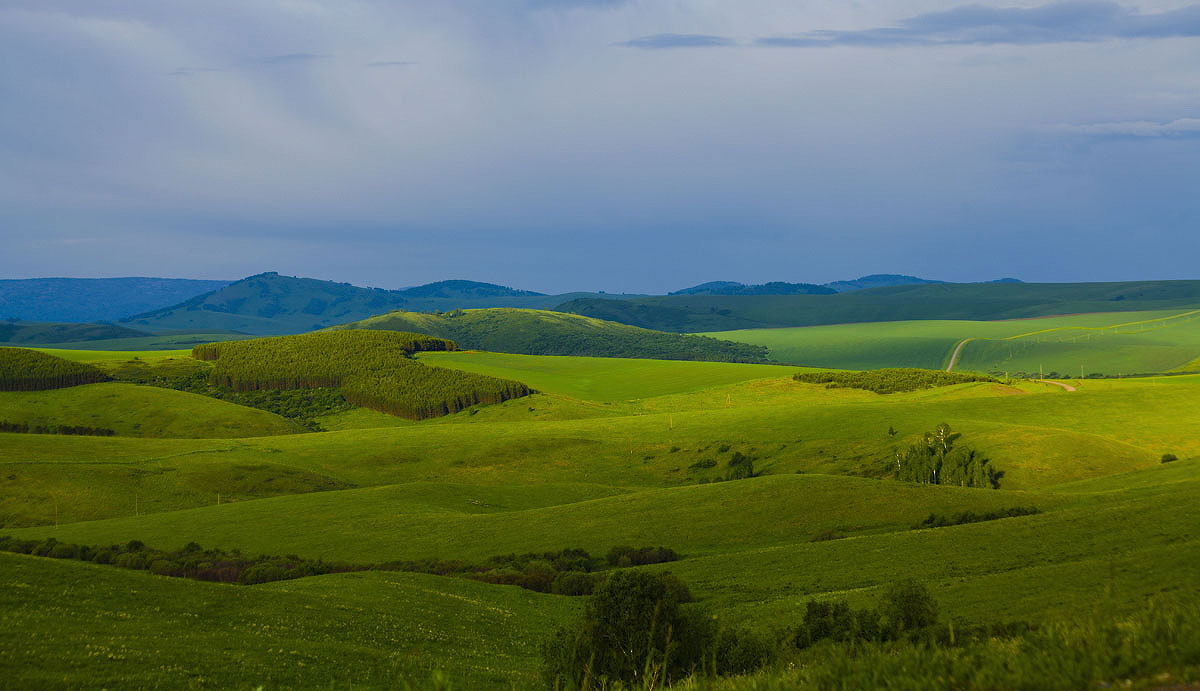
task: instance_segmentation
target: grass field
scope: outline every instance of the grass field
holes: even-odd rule
[[[160,388],[111,382],[55,390],[31,392],[0,392],[0,420],[37,425],[73,425],[112,429],[117,435],[132,436],[188,438],[238,438],[300,433],[303,429],[293,422],[268,412],[245,407],[203,396]]]
[[[597,555],[618,544],[668,546],[683,555],[681,561],[645,568],[675,572],[717,618],[765,632],[796,622],[809,598],[844,597],[856,606],[872,605],[889,583],[911,576],[930,586],[947,617],[970,623],[1023,620],[1035,623],[1088,610],[1099,602],[1115,614],[1137,611],[1147,597],[1200,591],[1200,432],[1200,375],[1077,382],[1075,392],[1040,383],[973,383],[891,396],[794,382],[796,367],[463,353],[422,353],[422,362],[519,380],[540,391],[532,396],[418,423],[355,409],[321,420],[330,432],[215,438],[220,419],[246,420],[246,409],[209,399],[211,423],[196,412],[162,424],[158,436],[79,437],[0,433],[0,533],[91,544],[139,541],[170,550],[193,540],[207,547],[372,563],[395,559],[482,559],[497,554],[581,547]],[[249,587],[219,586],[73,562],[0,554],[1,667],[17,669],[22,685],[395,686],[401,678],[426,683],[434,669],[445,670],[458,688],[536,688],[539,642],[580,610],[582,600],[433,576],[386,573],[341,574]],[[887,479],[894,452],[943,421],[1005,472],[999,490],[912,484]],[[1,398],[0,411],[98,417],[115,425],[136,419],[138,395],[178,393],[113,383]],[[991,511],[1035,506],[1037,514],[935,529],[912,530],[926,516]],[[756,477],[718,482],[736,453],[752,459]],[[1104,326],[1104,315],[1068,323],[1003,322],[1045,328]],[[127,352],[99,364],[115,367],[135,356]]]
[[[1165,372],[1180,368],[1200,356],[1200,310],[1170,310],[1166,311],[1103,313],[1004,321],[961,321],[939,320],[888,322],[720,332],[705,334],[769,347],[771,359],[798,365],[859,369],[905,366],[939,369],[947,367],[957,344],[969,338],[955,366],[958,370],[1059,373],[1066,377],[1092,373],[1117,374]]]

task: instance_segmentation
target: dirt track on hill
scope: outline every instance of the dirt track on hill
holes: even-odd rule
[[[945,370],[948,372],[952,371],[956,364],[965,345],[972,340],[976,340],[973,338],[967,338],[958,343],[952,355],[950,362]]]
[[[1062,382],[1050,380],[1040,379],[1036,381],[1061,387],[1065,390],[1069,392],[1073,392],[1077,391],[1076,387]]]

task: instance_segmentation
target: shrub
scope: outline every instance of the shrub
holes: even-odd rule
[[[550,591],[555,594],[570,596],[592,595],[599,581],[599,576],[587,573],[575,571],[567,571],[559,574],[554,581]]]
[[[938,616],[938,606],[932,595],[926,586],[912,579],[906,579],[892,584],[884,594],[881,610],[889,626],[901,633],[915,631],[936,624]]]
[[[1164,453],[1161,457],[1161,463],[1167,463],[1172,462],[1178,460],[1176,455],[1171,453]]]
[[[578,688],[593,680],[621,681],[634,684],[653,683],[648,676],[663,679],[675,678],[697,662],[699,650],[695,650],[695,624],[683,615],[673,590],[659,575],[640,571],[618,571],[599,585],[587,606],[582,620],[574,627],[560,629],[543,648],[546,678],[554,687],[563,684]]]
[[[827,384],[826,388],[853,388],[866,390],[881,394],[905,392],[971,382],[998,382],[994,377],[982,375],[915,368],[884,368],[875,370],[861,371],[801,372],[793,376],[796,381],[818,384]]]

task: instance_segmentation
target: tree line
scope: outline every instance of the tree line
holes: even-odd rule
[[[93,365],[68,360],[38,351],[22,348],[0,347],[0,391],[35,391],[62,388],[107,381],[109,376]]]

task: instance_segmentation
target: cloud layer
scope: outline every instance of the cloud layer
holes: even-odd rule
[[[836,0],[664,3],[659,0],[446,0],[442,2],[215,0],[201,5],[143,0],[8,0],[0,11],[0,275],[168,275],[228,278],[269,270],[396,287],[453,276],[547,291],[577,288],[660,292],[711,279],[829,281],[869,273],[912,273],[953,280],[1015,275],[1030,280],[1193,275],[1200,201],[1192,188],[1200,175],[1200,85],[1194,5],[1164,0],[1138,6],[1095,3],[960,5],[944,0],[856,4]],[[782,35],[797,45],[837,46],[836,50],[773,50],[756,38]]]

